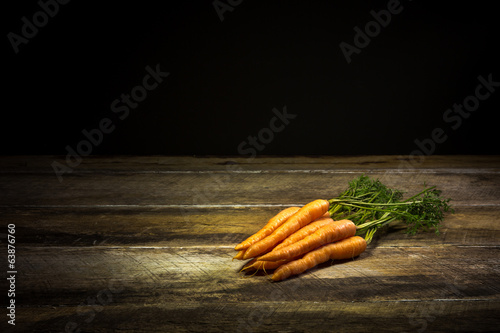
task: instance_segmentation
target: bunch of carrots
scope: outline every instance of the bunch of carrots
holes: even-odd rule
[[[339,260],[357,257],[364,251],[378,229],[396,220],[404,222],[408,225],[407,233],[413,234],[422,229],[434,228],[436,232],[445,212],[450,209],[449,200],[440,198],[441,192],[433,187],[426,188],[419,193],[403,201],[401,191],[389,188],[377,180],[373,180],[366,176],[361,176],[349,183],[349,187],[339,196],[329,200],[319,199],[311,202],[302,207],[290,207],[281,211],[275,216],[260,230],[235,247],[238,252],[234,259],[246,260],[251,259],[241,270],[275,270],[270,278],[274,281],[284,280],[290,276],[299,274],[329,260]]]

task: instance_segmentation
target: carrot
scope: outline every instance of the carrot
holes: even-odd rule
[[[246,240],[235,246],[235,250],[240,251],[245,250],[253,244],[259,241],[269,235],[277,228],[284,223],[294,214],[301,208],[297,207],[289,207],[279,212],[277,215],[270,219],[266,225],[256,233],[246,239]]]
[[[329,213],[325,213],[323,216],[307,225],[288,237],[282,242],[275,247],[272,251],[274,251],[278,249],[296,242],[297,241],[312,233],[323,226],[335,222],[329,217]],[[233,257],[233,261],[235,259],[243,260],[244,254],[246,250],[241,250]],[[268,266],[275,266],[274,264]],[[252,263],[256,260],[254,260],[250,263]],[[259,263],[260,266],[263,263]],[[272,268],[279,267],[277,266]]]
[[[279,267],[280,266],[292,261],[293,259],[288,260],[274,261],[257,261],[257,259],[253,259],[242,268],[241,271],[252,269],[250,270],[262,270],[275,269]]]
[[[301,258],[282,265],[279,268],[275,270],[271,278],[274,281],[284,280],[290,276],[299,274],[305,271],[331,259],[337,259],[337,260],[353,258],[361,254],[365,250],[367,245],[365,240],[361,237],[357,236],[353,236],[334,243],[328,244],[321,247],[308,253]]]
[[[264,253],[270,250],[278,243],[301,228],[325,214],[329,207],[329,201],[320,199],[307,204],[301,208],[284,223],[275,230],[268,236],[250,246],[244,254],[244,259],[248,259]]]
[[[242,260],[245,252],[245,250],[242,250],[238,252],[233,258],[233,260],[236,259]]]
[[[308,252],[322,245],[350,237],[355,235],[356,231],[356,226],[351,220],[342,220],[340,221],[335,221],[332,223],[324,226],[297,242],[280,249],[276,251],[272,251],[258,258],[258,260],[267,261],[272,261],[283,260],[297,256]]]
[[[334,222],[329,216],[324,216],[310,223],[289,236],[275,247],[273,249],[271,252],[275,251],[294,243],[300,240],[313,233],[317,230],[326,225],[330,224]]]

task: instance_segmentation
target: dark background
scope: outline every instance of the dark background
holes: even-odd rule
[[[494,81],[500,81],[498,41],[498,11],[487,2],[438,3],[429,1],[401,1],[402,13],[392,16],[391,22],[348,64],[338,45],[343,41],[353,45],[354,26],[362,28],[373,19],[369,11],[386,9],[388,1],[243,1],[220,19],[211,1],[120,2],[110,3],[74,1],[61,5],[57,14],[15,54],[7,36],[10,31],[20,35],[23,15],[30,20],[40,7],[36,1],[4,3],[4,93],[1,138],[1,154],[66,154],[66,146],[75,148],[84,138],[81,130],[97,128],[101,119],[109,117],[117,128],[92,149],[92,154],[237,155],[239,144],[269,125],[273,107],[281,111],[286,104],[288,112],[298,116],[259,153],[274,155],[294,154],[299,155],[409,154],[417,148],[415,141],[429,138],[434,128],[441,127],[449,139],[437,145],[434,154],[499,154],[497,135],[500,91],[496,92],[456,129],[442,119],[445,111],[474,92],[479,74],[486,78],[491,72]],[[154,68],[157,64],[171,75],[122,121],[110,109],[111,102],[141,83],[148,65]]]

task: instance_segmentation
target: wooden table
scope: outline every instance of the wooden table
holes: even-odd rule
[[[4,298],[1,332],[367,332],[454,332],[498,331],[500,325],[500,156],[430,156],[412,163],[398,156],[257,158],[219,157],[87,157],[59,182],[51,167],[54,157],[19,156],[0,158],[0,197],[3,270],[9,276],[6,262],[8,224],[15,224],[16,257],[15,270],[15,327],[7,324],[6,307],[11,298]],[[316,198],[330,199],[346,188],[348,180],[365,173],[410,194],[420,191],[424,182],[442,189],[443,196],[451,198],[456,213],[447,215],[439,236],[428,232],[409,237],[398,224],[380,233],[361,256],[353,260],[325,264],[299,276],[274,284],[264,275],[243,278],[238,272],[242,262],[232,260],[233,246],[258,229],[282,207],[304,204]],[[10,288],[3,280],[2,294]],[[65,165],[64,157],[55,159]]]

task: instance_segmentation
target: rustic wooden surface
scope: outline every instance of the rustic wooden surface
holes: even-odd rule
[[[16,327],[8,325],[5,313],[0,326],[2,332],[358,332],[374,331],[395,332],[495,332],[500,326],[500,156],[428,156],[417,166],[397,156],[333,157],[276,157],[250,159],[231,157],[88,157],[60,182],[50,167],[54,157],[0,157],[0,203],[2,256],[6,273],[7,224],[14,223],[17,233]],[[345,188],[349,180],[361,174],[372,176],[411,194],[421,189],[424,182],[442,188],[444,196],[451,198],[456,213],[447,215],[439,236],[432,233],[407,236],[401,226],[395,225],[379,235],[358,259],[324,264],[300,276],[272,284],[264,274],[245,278],[237,274],[242,262],[231,261],[234,245],[261,227],[271,216],[284,207],[304,204],[316,198],[332,198]],[[8,289],[4,279],[2,293]]]

